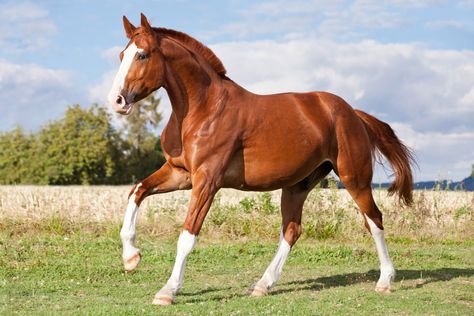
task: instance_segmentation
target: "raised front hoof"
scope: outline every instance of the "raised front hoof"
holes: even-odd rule
[[[262,297],[267,295],[268,294],[268,290],[255,286],[249,290],[251,298],[252,297]]]
[[[390,294],[392,291],[390,287],[384,286],[376,286],[375,291],[381,293]]]
[[[124,266],[125,272],[129,273],[136,269],[141,259],[141,255],[140,252],[138,252],[131,257],[127,259],[124,259]]]
[[[152,303],[153,305],[157,305],[166,306],[171,305],[174,301],[173,297],[160,295],[155,295],[155,296]]]

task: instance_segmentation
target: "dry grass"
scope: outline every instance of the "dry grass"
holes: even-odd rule
[[[126,206],[130,186],[73,186],[65,187],[43,186],[0,186],[0,225],[16,231],[35,228],[49,229],[60,232],[79,229],[118,229]],[[384,222],[388,236],[395,238],[424,239],[474,239],[474,192],[415,191],[415,204],[410,208],[400,206],[395,198],[387,196],[386,191],[375,190],[374,194],[378,204],[384,215]],[[202,235],[211,238],[246,239],[274,238],[280,227],[279,203],[280,191],[268,193],[253,193],[230,190],[221,190],[216,199],[205,223]],[[357,238],[366,234],[357,207],[345,190],[325,189],[317,189],[312,192],[305,205],[303,216],[303,237],[320,239],[333,238]],[[149,197],[142,205],[139,215],[139,232],[163,236],[175,236],[180,229],[186,215],[189,190]]]

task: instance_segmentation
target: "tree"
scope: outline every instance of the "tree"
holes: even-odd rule
[[[111,183],[115,182],[116,163],[122,154],[121,149],[122,145],[119,135],[112,127],[109,116],[104,108],[94,105],[87,109],[83,109],[78,104],[68,108],[63,119],[51,122],[41,129],[38,136],[37,160],[36,167],[43,171],[39,182],[47,184],[88,184]]]
[[[127,116],[122,116],[124,128],[124,140],[128,147],[126,151],[127,161],[126,171],[134,181],[143,179],[161,167],[165,161],[160,144],[160,138],[156,136],[159,123],[162,119],[162,115],[158,111],[158,106],[161,100],[154,95],[156,94],[152,94],[135,105],[131,114]]]
[[[32,154],[32,149],[35,145],[35,139],[33,135],[25,133],[23,129],[19,127],[17,127],[11,131],[0,133],[0,184],[12,184],[35,183],[35,171],[30,166],[30,161],[34,158]]]
[[[127,116],[121,116],[124,120],[125,137],[138,151],[143,141],[151,137],[156,137],[154,133],[162,119],[162,115],[158,111],[158,106],[162,98],[156,98],[154,93],[136,104],[131,114]]]

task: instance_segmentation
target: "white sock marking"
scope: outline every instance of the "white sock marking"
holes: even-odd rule
[[[135,240],[136,232],[136,220],[138,209],[136,202],[135,204],[136,193],[141,185],[141,183],[136,186],[133,194],[130,196],[129,201],[124,217],[122,228],[120,234],[122,240],[123,248],[123,259],[129,259],[139,251],[133,244]]]
[[[377,287],[386,287],[390,288],[392,279],[395,275],[395,271],[391,260],[389,256],[388,250],[384,236],[384,231],[377,227],[377,226],[369,217],[364,214],[370,228],[372,236],[375,242],[378,255],[380,262],[380,268],[381,272],[380,277],[377,283]]]
[[[286,261],[291,250],[291,246],[288,243],[283,237],[283,233],[281,231],[280,235],[280,239],[277,251],[274,257],[264,273],[261,279],[256,283],[256,287],[268,290],[274,285],[279,278],[281,274],[284,265]]]
[[[187,257],[190,253],[194,247],[197,239],[197,236],[191,234],[185,230],[180,234],[178,241],[177,248],[177,253],[175,262],[172,273],[169,279],[166,284],[157,294],[157,296],[174,296],[181,287],[183,283],[185,266]]]

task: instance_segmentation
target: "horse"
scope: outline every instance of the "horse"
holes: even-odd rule
[[[133,109],[133,105],[161,87],[165,89],[171,102],[172,110],[169,120],[161,135],[161,143],[166,162],[161,168],[134,186],[130,192],[120,235],[123,246],[122,255],[125,271],[133,271],[141,259],[140,250],[134,246],[137,214],[140,204],[147,196],[178,190],[192,190],[187,215],[177,243],[177,253],[171,276],[163,287],[155,294],[152,304],[171,305],[183,283],[186,260],[196,243],[198,235],[216,193],[222,188],[252,191],[267,191],[281,189],[281,210],[282,222],[279,242],[276,253],[260,279],[250,289],[250,296],[265,296],[278,280],[292,248],[302,233],[301,221],[303,205],[308,194],[325,176],[334,171],[361,211],[366,227],[373,237],[380,263],[380,276],[374,289],[379,292],[390,292],[395,272],[385,241],[382,215],[374,201],[371,185],[373,173],[373,165],[379,152],[391,163],[395,178],[388,192],[397,194],[402,203],[409,205],[412,201],[413,176],[411,168],[414,160],[412,151],[401,142],[389,125],[362,111],[354,109],[340,97],[326,92],[290,93],[259,95],[246,90],[228,77],[224,65],[208,47],[185,33],[165,28],[153,28],[142,12],[140,27],[135,27],[124,15],[123,24],[129,42],[120,54],[121,63],[107,100],[117,113],[128,115]]]

